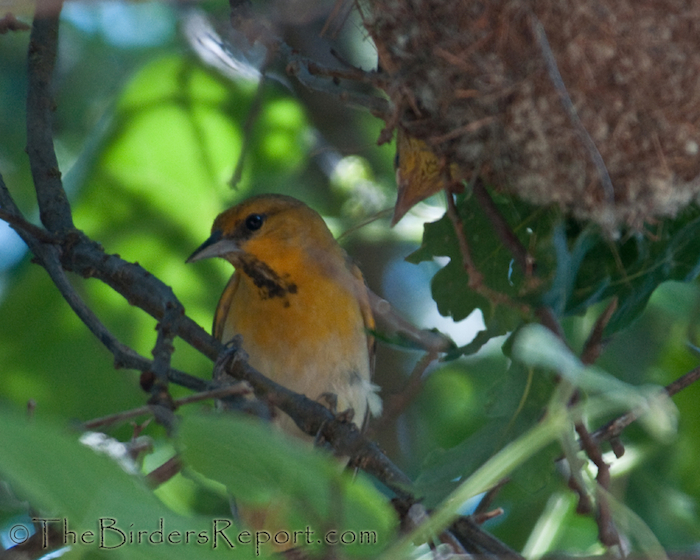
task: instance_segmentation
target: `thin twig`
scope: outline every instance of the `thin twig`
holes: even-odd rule
[[[423,384],[423,375],[433,361],[437,360],[438,354],[435,352],[428,352],[419,359],[405,384],[404,388],[400,392],[393,395],[386,399],[384,409],[380,418],[375,424],[370,426],[367,436],[371,438],[373,435],[379,432],[398,418],[414,400],[421,391]]]
[[[556,316],[550,307],[541,306],[535,309],[535,313],[539,319],[541,324],[547,328],[563,341],[565,341],[563,330]]]
[[[21,216],[6,210],[0,207],[0,219],[6,222],[16,230],[19,228],[28,233],[38,240],[45,243],[58,243],[57,238],[43,229],[27,221]],[[3,181],[2,188],[6,189]],[[0,181],[2,181],[2,177],[0,175]]]
[[[192,394],[174,401],[175,408],[210,399],[219,399],[227,396],[248,394],[252,392],[250,386],[244,383],[237,383],[237,384],[198,393]],[[141,416],[154,414],[153,412],[152,405],[145,405],[133,409],[94,419],[83,423],[81,427],[85,430],[92,430],[106,426],[121,423],[127,420]]]
[[[607,499],[607,493],[610,483],[610,469],[608,464],[604,461],[602,452],[597,442],[591,436],[586,427],[580,421],[575,423],[575,428],[580,440],[581,446],[586,454],[596,466],[598,470],[596,480],[599,486],[604,491],[596,490],[596,503],[597,511],[596,520],[598,527],[598,537],[601,543],[608,547],[615,546],[620,544],[620,537],[614,522],[610,505]]]
[[[444,334],[430,330],[421,329],[401,316],[390,303],[372,291],[368,289],[369,303],[377,325],[377,330],[390,339],[397,338],[408,342],[428,352],[437,354],[447,352],[456,346],[454,342]]]
[[[21,228],[17,231],[30,249],[39,260],[41,265],[45,268],[63,296],[76,314],[98,340],[113,354],[115,369],[124,368],[135,369],[143,372],[153,369],[153,362],[141,356],[129,347],[123,344],[113,335],[109,331],[80,297],[68,280],[59,262],[59,251],[55,244],[57,239],[52,236],[50,244],[41,244],[28,229]],[[169,368],[167,374],[170,381],[191,389],[200,391],[210,388],[210,383],[200,378],[195,377],[175,369]],[[25,222],[23,216],[14,214],[19,212],[6,187],[0,175],[0,204],[7,208],[21,221]]]
[[[247,155],[253,141],[253,130],[261,109],[266,83],[266,77],[263,71],[261,74],[258,85],[242,129],[243,135],[241,150],[237,160],[235,169],[229,182],[229,186],[236,189],[242,177],[244,165]]]
[[[376,221],[380,219],[389,217],[394,211],[393,206],[379,211],[368,217],[361,222],[355,224],[351,227],[340,234],[336,239],[339,242],[343,239],[351,235],[357,231]]]
[[[504,514],[504,509],[499,507],[495,509],[485,512],[478,514],[473,514],[472,517],[475,523],[481,525],[485,522],[500,516]]]
[[[578,500],[576,510],[576,514],[589,516],[593,513],[594,509],[593,499],[589,492],[581,470],[586,465],[586,461],[578,455],[578,451],[581,446],[577,447],[572,439],[565,437],[562,441],[562,447],[564,452],[564,456],[569,466],[569,474],[567,484],[570,489],[578,495]],[[569,407],[574,407],[580,399],[580,393],[575,391],[569,403]],[[579,422],[579,426],[584,426]]]
[[[177,331],[177,325],[184,314],[184,310],[181,306],[166,305],[166,310],[157,327],[158,334],[152,353],[154,358],[152,372],[154,376],[154,382],[150,388],[151,396],[148,404],[158,404],[174,410],[174,404],[168,390],[168,372],[170,368],[171,358],[174,351],[173,341]]]
[[[696,382],[700,377],[700,367],[698,367],[685,374],[679,378],[667,385],[665,389],[668,395],[672,396]]]
[[[31,29],[30,26],[16,19],[13,13],[7,12],[0,20],[0,34],[4,34],[10,31],[27,31]]]
[[[505,485],[510,482],[510,477],[505,477],[488,490],[474,511],[473,516],[476,517],[485,514],[491,507],[493,501]],[[482,523],[477,521],[478,525]]]
[[[446,190],[447,202],[447,215],[452,222],[462,258],[463,266],[469,277],[469,288],[476,289],[483,284],[483,276],[476,266],[472,257],[468,242],[464,233],[464,228],[462,220],[457,210],[452,193]]]
[[[582,363],[588,365],[595,363],[604,348],[603,332],[617,308],[618,300],[616,295],[610,303],[598,318],[585,343],[580,358]]]
[[[475,197],[480,207],[488,219],[501,242],[510,252],[518,265],[526,276],[532,275],[534,267],[534,258],[530,255],[525,247],[520,241],[501,214],[485,187],[480,176],[477,176],[473,183],[472,189]]]
[[[171,479],[174,476],[181,471],[183,465],[181,459],[177,456],[172,457],[149,473],[145,478],[151,487],[156,487]]]
[[[306,59],[306,65],[310,74],[317,76],[329,77],[338,80],[343,79],[360,83],[364,83],[372,85],[376,87],[384,81],[383,77],[378,73],[370,71],[365,71],[350,65],[341,59],[339,54],[332,50],[331,54],[346,64],[346,68],[342,69],[336,68],[332,68],[321,65],[316,62]]]
[[[640,410],[632,410],[613,420],[597,430],[591,435],[595,442],[612,441],[618,438],[624,429],[637,420],[644,412]],[[665,390],[669,397],[674,395],[693,384],[700,378],[700,367],[696,367],[666,386]]]
[[[452,193],[446,187],[445,192],[447,196],[447,214],[452,223],[461,253],[463,267],[468,277],[468,288],[473,290],[488,300],[493,304],[499,304],[508,306],[517,310],[522,313],[528,313],[529,307],[525,304],[520,304],[511,299],[508,295],[492,289],[484,283],[483,275],[476,266],[471,254],[470,248],[465,234],[463,222],[455,205]]]
[[[610,505],[607,495],[610,483],[610,466],[604,461],[602,451],[599,444],[591,435],[582,420],[578,420],[573,424],[579,437],[579,446],[597,468],[595,499],[595,518],[598,528],[598,537],[601,543],[608,547],[620,545],[620,537],[614,522]],[[617,298],[614,298],[597,319],[584,345],[580,359],[583,364],[590,365],[597,360],[603,348],[603,332],[613,314],[617,308]],[[571,470],[569,485],[579,496],[577,513],[586,515],[590,515],[593,509],[593,503],[580,474],[579,460],[575,455],[571,457],[567,455]],[[580,391],[576,390],[569,404],[574,405],[580,398]]]
[[[331,35],[333,39],[345,23],[355,3],[355,0],[336,0],[334,5],[323,26],[319,34],[320,37],[325,37],[332,25],[334,29]],[[339,23],[335,21],[339,19]]]
[[[431,137],[428,140],[429,144],[435,146],[464,135],[476,132],[494,121],[495,117],[489,116],[469,123],[469,124],[454,129],[443,135]]]
[[[318,76],[332,76],[332,74],[343,74],[343,77],[348,77],[348,73],[342,70],[331,70],[323,67],[299,54],[285,43],[279,42],[278,51],[285,61],[287,74],[296,77],[300,83],[312,90],[323,92],[338,98],[344,103],[368,109],[372,114],[380,118],[388,118],[391,113],[389,103],[381,97],[363,94],[340,88],[333,80],[327,80]]]

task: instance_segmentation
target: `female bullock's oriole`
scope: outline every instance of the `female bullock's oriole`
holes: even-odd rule
[[[289,196],[263,195],[251,198],[221,213],[214,222],[211,235],[189,258],[189,262],[211,257],[222,257],[235,266],[235,272],[225,288],[216,309],[213,332],[217,339],[227,343],[234,335],[242,335],[242,348],[248,355],[250,365],[276,382],[316,400],[333,394],[337,399],[337,410],[354,409],[354,422],[361,426],[369,411],[375,415],[381,411],[381,402],[371,381],[374,359],[374,341],[369,332],[375,325],[362,274],[335,240],[320,215],[303,203]],[[288,432],[300,435],[300,431],[285,414],[275,421]]]

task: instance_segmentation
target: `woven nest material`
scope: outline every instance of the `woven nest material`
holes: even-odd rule
[[[494,0],[371,0],[371,10],[364,22],[376,44],[381,66],[388,76],[386,91],[398,109],[398,124],[415,137],[425,140],[447,162],[459,165],[467,177],[476,168],[491,183],[536,204],[559,204],[579,219],[595,221],[611,232],[625,225],[639,228],[658,217],[671,216],[700,196],[700,1],[691,0]]]

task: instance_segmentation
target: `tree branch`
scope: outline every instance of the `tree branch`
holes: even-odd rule
[[[591,434],[592,437],[595,442],[610,441],[612,445],[621,434],[623,430],[637,420],[643,413],[643,411],[637,410],[632,410],[611,421]],[[688,372],[666,386],[665,390],[669,397],[688,387],[700,379],[700,366]],[[624,453],[624,448],[619,445],[612,447],[618,457]]]
[[[57,50],[59,17],[62,3],[50,0],[51,10],[46,10],[47,0],[38,0],[30,37],[28,57],[27,132],[27,151],[38,200],[41,220],[45,227],[53,233],[74,228],[67,197],[62,185],[60,172],[54,148],[52,132],[52,117],[54,106],[51,94],[51,79],[55,63]]]
[[[46,243],[56,243],[57,239],[43,229],[29,222],[20,215],[0,208],[0,219],[6,222],[17,231],[19,228],[26,232],[39,241]],[[0,176],[0,188],[5,191],[5,194],[10,194],[7,190],[1,175]],[[15,206],[14,212],[18,212]],[[0,202],[0,206],[2,206],[2,202]]]
[[[175,408],[209,399],[220,399],[228,396],[248,394],[252,391],[246,383],[237,383],[237,384],[193,394],[173,401]],[[154,415],[153,405],[146,405],[141,407],[94,419],[83,423],[82,428],[86,430],[92,430],[106,426],[120,423],[130,419],[145,415]]]
[[[503,217],[486,189],[480,176],[476,176],[473,185],[473,193],[482,210],[489,220],[496,234],[503,244],[510,252],[518,265],[526,276],[532,276],[534,269],[534,259],[520,241]]]

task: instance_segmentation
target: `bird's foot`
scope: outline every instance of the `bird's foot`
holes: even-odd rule
[[[337,408],[338,398],[336,394],[331,392],[324,392],[318,397],[318,401],[325,401],[330,411],[335,415],[337,414]]]
[[[329,409],[337,419],[342,422],[352,422],[355,414],[353,407],[338,413],[338,398],[336,394],[331,392],[325,392],[320,395],[318,399],[319,401],[324,400],[327,404]]]
[[[237,362],[247,362],[248,358],[247,354],[241,349],[242,337],[237,335],[224,345],[224,350],[217,356],[212,377],[216,380],[220,380],[233,377],[228,374],[228,371],[234,368]]]

